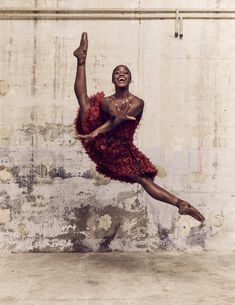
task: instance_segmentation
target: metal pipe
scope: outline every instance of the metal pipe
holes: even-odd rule
[[[175,38],[177,38],[179,33],[179,11],[177,8],[176,13],[175,28]]]
[[[0,19],[9,19],[13,20],[15,19],[26,20],[37,19],[41,20],[45,19],[52,20],[84,20],[88,19],[101,20],[130,20],[137,20],[141,19],[145,20],[164,19],[176,19],[176,10],[174,9],[102,9],[61,9],[57,8],[55,9],[33,8],[6,8],[4,9],[0,9]],[[204,9],[179,9],[177,13],[184,18],[182,19],[235,19],[235,9],[210,9],[212,10]]]
[[[179,37],[181,40],[183,37],[183,18],[181,15],[180,20],[180,24]]]
[[[17,13],[18,12],[29,12],[27,13],[34,12],[38,12],[58,13],[62,12],[67,13],[98,13],[96,14],[103,13],[132,13],[130,14],[137,13],[170,13],[175,14],[176,10],[176,9],[169,8],[159,9],[146,9],[144,8],[140,9],[132,8],[134,9],[129,8],[129,9],[122,8],[122,9],[118,8],[110,9],[111,8],[103,9],[98,9],[94,8],[90,9],[74,9],[54,8],[0,8],[0,12],[2,13],[7,12]],[[181,8],[183,9],[178,9],[180,13],[235,13],[235,8],[233,9],[196,9],[198,8],[192,9],[185,9]]]
[[[92,15],[64,14],[40,14],[42,15],[36,14],[13,14],[15,15],[9,14],[0,15],[0,20],[56,20],[174,20],[176,16],[157,15],[159,16],[123,16],[105,15],[99,16],[91,14]],[[208,20],[206,19],[215,20],[231,20],[235,19],[235,14],[232,16],[185,16],[182,18],[189,20]]]

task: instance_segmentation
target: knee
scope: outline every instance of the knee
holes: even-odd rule
[[[145,186],[149,184],[149,182],[153,181],[150,177],[142,176],[137,176],[139,177],[135,177],[134,180],[135,182],[141,184],[143,186]]]

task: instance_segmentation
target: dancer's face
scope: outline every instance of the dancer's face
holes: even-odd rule
[[[127,66],[122,65],[118,65],[113,71],[112,77],[112,81],[116,87],[121,87],[119,88],[126,87],[131,83],[131,75],[130,71]]]

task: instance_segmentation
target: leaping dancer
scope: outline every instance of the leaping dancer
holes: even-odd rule
[[[80,46],[73,53],[77,60],[77,69],[74,87],[76,96],[79,104],[79,109],[77,117],[75,121],[76,125],[77,138],[80,139],[86,152],[92,161],[96,162],[96,170],[102,174],[113,179],[130,183],[139,183],[150,196],[159,201],[167,203],[176,207],[180,215],[188,215],[201,222],[205,220],[204,216],[195,208],[187,202],[178,198],[166,190],[157,185],[154,180],[157,173],[157,169],[152,163],[133,143],[133,137],[136,129],[141,119],[144,107],[144,101],[131,93],[128,89],[132,79],[130,70],[124,65],[119,65],[113,70],[112,77],[112,82],[115,87],[115,94],[105,97],[103,91],[89,98],[87,94],[86,73],[85,67],[88,45],[87,33],[83,33],[81,37]]]

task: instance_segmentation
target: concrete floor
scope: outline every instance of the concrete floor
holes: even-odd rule
[[[0,256],[0,305],[7,305],[115,305],[148,305],[152,304],[167,305],[192,305],[196,304],[219,305],[235,305],[235,254],[231,253],[226,254],[222,253],[169,253],[161,252],[159,253],[98,253],[80,254],[76,253],[60,254],[13,254]]]

